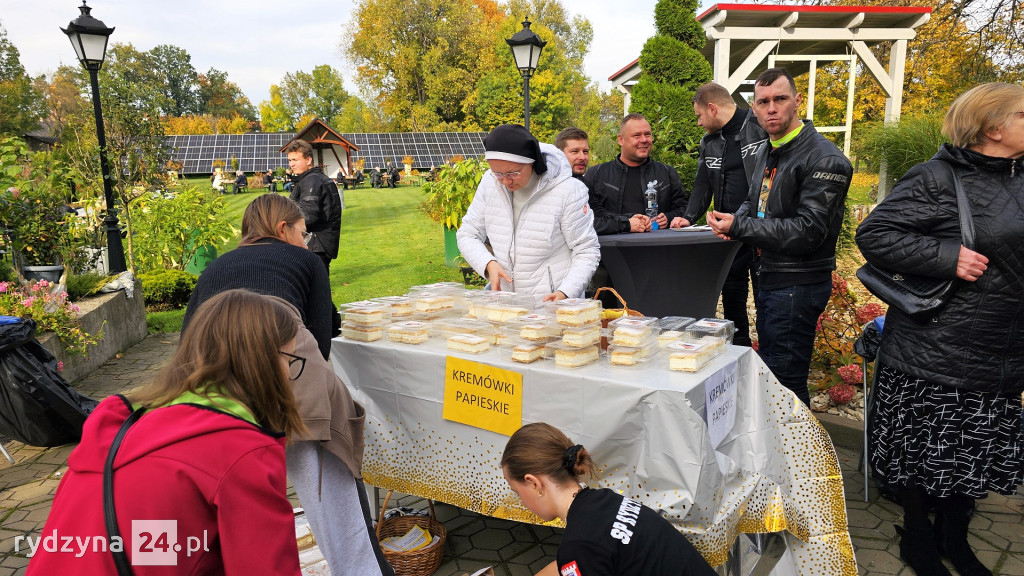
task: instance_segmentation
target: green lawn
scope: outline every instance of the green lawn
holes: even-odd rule
[[[345,191],[345,208],[342,218],[339,258],[332,262],[330,277],[333,301],[339,304],[379,296],[404,294],[411,286],[441,281],[462,281],[462,276],[458,269],[445,267],[444,259],[443,228],[417,209],[424,196],[420,187],[403,187],[381,190],[366,188]],[[227,206],[225,217],[240,231],[242,214],[257,193],[224,196]],[[180,330],[180,320],[183,310],[146,315],[151,331],[170,332]],[[235,237],[217,250],[221,254],[236,247],[239,239]],[[210,186],[207,178],[191,178],[189,183],[199,186]]]

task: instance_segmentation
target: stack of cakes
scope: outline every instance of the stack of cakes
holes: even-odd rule
[[[554,314],[555,320],[562,330],[561,340],[548,344],[545,349],[545,356],[554,358],[557,367],[574,368],[587,365],[599,360],[599,346],[601,338],[601,319],[602,305],[597,300],[572,298],[549,303],[548,312]]]
[[[636,365],[646,361],[658,351],[658,336],[661,331],[658,317],[648,317],[624,316],[609,322],[609,328],[612,333],[612,338],[608,353],[609,362],[613,365],[630,366]]]
[[[342,317],[342,336],[347,339],[365,342],[371,342],[382,339],[386,328],[391,318],[391,310],[389,305],[368,301],[363,301],[343,305],[340,313]]]

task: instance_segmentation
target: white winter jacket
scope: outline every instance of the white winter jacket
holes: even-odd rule
[[[562,152],[552,145],[541,143],[540,148],[545,157],[547,172],[539,176],[536,190],[524,204],[514,231],[511,192],[496,181],[489,171],[483,176],[457,234],[458,247],[469,265],[483,276],[490,260],[495,260],[514,278],[512,283],[502,282],[501,289],[540,296],[559,290],[569,297],[581,297],[600,260],[599,242],[593,226],[593,214],[588,204],[588,190],[582,182],[572,177],[570,165]],[[493,254],[484,245],[489,241]]]

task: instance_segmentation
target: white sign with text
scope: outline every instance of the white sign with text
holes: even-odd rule
[[[713,374],[705,380],[706,410],[706,421],[712,446],[716,449],[735,424],[737,401],[737,363],[733,361]]]

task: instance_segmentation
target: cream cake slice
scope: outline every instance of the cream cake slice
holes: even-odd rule
[[[562,343],[568,346],[579,348],[596,344],[600,341],[600,324],[595,324],[578,328],[572,328],[564,330],[562,336]]]
[[[383,307],[355,307],[345,310],[342,314],[346,323],[364,325],[378,325],[385,320],[384,311]]]
[[[514,318],[528,314],[530,311],[523,307],[504,305],[490,305],[486,307],[486,320],[494,322],[506,322]]]
[[[468,310],[467,315],[473,318],[481,319],[486,317],[487,311],[487,304],[483,302],[471,302]]]
[[[683,332],[679,331],[665,331],[660,334],[657,338],[659,346],[663,348],[672,343],[679,340],[683,336]]]
[[[598,360],[599,356],[598,348],[595,346],[591,346],[584,348],[572,349],[556,348],[555,353],[556,367],[573,368],[583,366],[594,362]]]
[[[425,342],[429,339],[429,333],[426,323],[414,321],[392,324],[388,329],[388,337],[390,341],[412,344],[419,344]]]
[[[525,324],[520,329],[519,335],[523,340],[540,341],[545,340],[549,338],[548,329],[546,325],[542,324]]]
[[[544,346],[537,344],[523,344],[515,346],[512,350],[512,360],[517,362],[526,363],[530,363],[539,360],[543,357]]]
[[[457,334],[447,338],[447,347],[453,350],[475,354],[486,351],[490,348],[491,339],[469,334]]]
[[[631,347],[639,347],[651,334],[652,330],[645,326],[619,326],[614,329],[612,343],[617,345]]]
[[[704,344],[684,342],[674,342],[667,347],[669,354],[669,369],[675,371],[696,372],[707,363],[713,355]]]
[[[392,317],[404,317],[412,315],[415,311],[413,304],[409,301],[402,302],[392,302],[390,305]]]
[[[422,312],[435,312],[455,307],[453,297],[441,295],[442,296],[437,296],[421,297],[416,300],[416,310]]]
[[[556,309],[556,321],[560,324],[568,326],[580,326],[598,321],[600,320],[600,308],[595,304],[594,306],[578,307],[565,307]]]
[[[648,348],[617,347],[612,349],[609,355],[611,365],[617,365],[630,366],[638,364],[647,357]]]
[[[356,324],[343,323],[342,328],[342,336],[347,339],[366,342],[370,342],[382,339],[384,335],[384,327],[371,325],[368,326]]]

